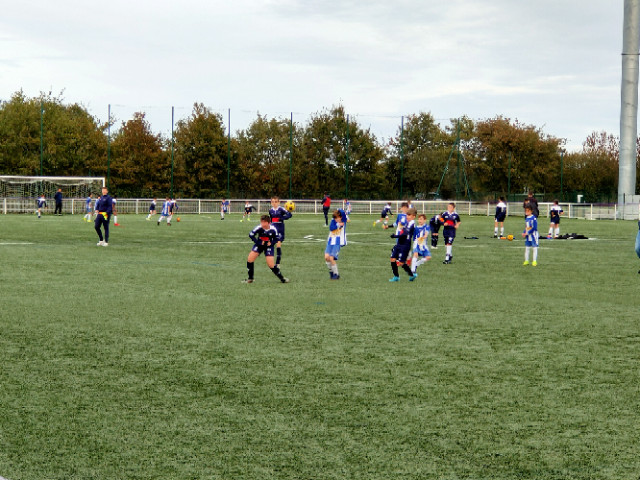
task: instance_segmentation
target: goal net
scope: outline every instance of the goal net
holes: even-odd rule
[[[105,177],[57,177],[35,176],[0,176],[0,207],[3,213],[21,213],[32,212],[37,198],[44,194],[49,204],[53,207],[53,198],[59,188],[63,195],[63,211],[67,213],[79,213],[83,207],[83,201],[89,194],[100,195],[101,189],[105,184]]]

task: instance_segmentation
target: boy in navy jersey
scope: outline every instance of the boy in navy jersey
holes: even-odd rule
[[[157,199],[155,198],[153,198],[150,204],[149,209],[149,213],[147,217],[146,216],[146,220],[151,220],[152,216],[156,214],[156,209]]]
[[[248,278],[242,283],[253,283],[254,279],[254,263],[257,257],[264,252],[266,262],[271,271],[279,278],[282,283],[288,283],[289,279],[283,277],[279,268],[274,262],[273,253],[274,255],[274,245],[278,239],[278,233],[270,223],[271,217],[264,214],[261,218],[261,223],[250,232],[249,237],[254,243],[252,249],[247,258],[247,264]]]
[[[439,236],[439,230],[443,223],[442,218],[440,214],[435,214],[429,221],[429,227],[431,234],[431,244],[433,249],[437,249],[438,240]]]
[[[342,242],[342,233],[345,225],[342,214],[340,210],[335,210],[332,215],[332,219],[329,226],[330,232],[328,238],[324,256],[326,264],[329,270],[331,280],[337,280],[340,278],[337,264],[338,256]]]
[[[393,277],[388,281],[393,282],[397,282],[400,280],[398,266],[407,272],[410,277],[410,281],[413,281],[416,277],[406,263],[409,258],[411,251],[412,241],[414,233],[414,220],[417,213],[415,209],[408,209],[406,215],[406,222],[398,226],[398,230],[390,236],[397,239],[396,245],[393,247],[390,260]]]
[[[243,222],[245,218],[250,219],[250,216],[253,210],[255,209],[253,205],[248,201],[246,201],[245,204],[244,209],[244,213],[242,219],[239,221]]]
[[[284,220],[290,219],[293,214],[280,205],[280,200],[278,196],[273,196],[271,199],[271,207],[268,213],[271,219],[271,223],[277,232],[278,234],[278,240],[276,246],[276,266],[279,267],[282,256],[281,245],[285,238],[285,229]]]
[[[525,229],[522,234],[523,238],[525,238],[525,260],[523,264],[525,266],[529,265],[530,250],[533,249],[533,260],[531,264],[533,267],[537,266],[538,244],[539,235],[538,231],[537,218],[534,213],[534,207],[527,203],[524,208],[526,217],[525,222]]]
[[[417,277],[416,271],[418,266],[431,259],[431,255],[427,245],[427,241],[429,234],[429,226],[426,222],[426,215],[421,213],[418,217],[418,225],[414,227],[413,257],[411,264],[411,270],[414,277],[409,279],[412,281]]]
[[[443,221],[443,235],[445,240],[446,252],[446,256],[443,262],[445,264],[452,264],[452,245],[455,239],[456,231],[461,223],[460,218],[455,209],[455,203],[452,202],[447,205],[447,210],[440,215]]]
[[[506,216],[507,211],[507,207],[504,197],[500,197],[496,208],[494,222],[494,238],[498,238],[498,229],[500,226],[500,237],[504,237],[504,223]]]
[[[391,203],[387,201],[387,203],[383,208],[381,212],[380,219],[374,222],[373,224],[374,228],[378,223],[383,223],[383,229],[387,229],[388,227],[388,220],[390,215],[392,215],[391,207]]]
[[[559,206],[559,202],[556,198],[553,205],[550,209],[549,216],[550,214],[550,225],[549,232],[547,236],[547,239],[558,238],[560,234],[559,225],[560,221],[560,217],[563,213],[563,210],[561,206]]]

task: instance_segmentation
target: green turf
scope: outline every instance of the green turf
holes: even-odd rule
[[[636,479],[640,468],[640,394],[638,296],[640,263],[633,252],[636,222],[562,220],[562,231],[582,233],[596,240],[542,241],[538,267],[523,267],[522,218],[508,218],[506,231],[516,234],[516,242],[494,240],[491,217],[464,217],[454,248],[454,265],[443,265],[444,246],[434,251],[434,260],[420,267],[418,280],[390,284],[389,254],[393,241],[385,230],[371,227],[372,217],[355,215],[349,227],[349,245],[340,252],[341,280],[331,282],[323,259],[326,231],[321,217],[298,215],[288,222],[282,270],[292,283],[281,285],[259,257],[254,285],[241,285],[250,244],[247,234],[254,224],[240,223],[237,216],[187,216],[169,228],[133,215],[121,217],[122,228],[113,227],[109,248],[97,247],[94,229],[78,216],[0,216],[0,475],[10,479],[431,479]]]

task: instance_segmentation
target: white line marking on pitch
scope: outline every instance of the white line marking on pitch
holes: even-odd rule
[[[0,242],[0,245],[32,245],[35,243],[29,242]],[[6,480],[1,477],[0,476],[0,480]]]

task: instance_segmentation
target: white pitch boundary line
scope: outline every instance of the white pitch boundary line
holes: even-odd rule
[[[15,245],[32,245],[35,243],[31,242],[0,242],[0,246],[3,246],[8,245],[6,246]],[[1,477],[0,476],[0,480],[6,480]]]

